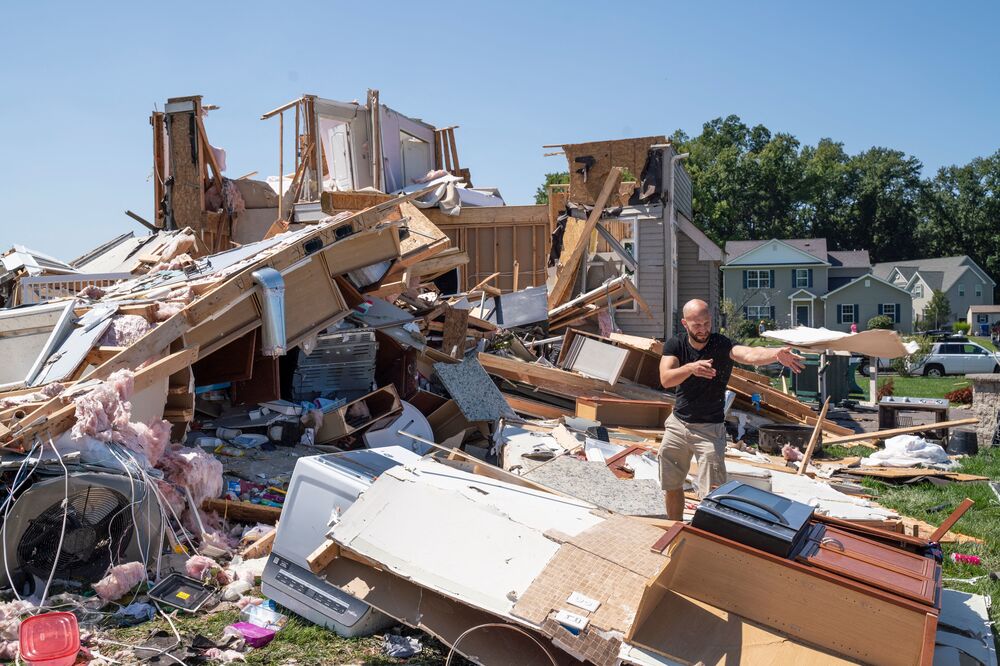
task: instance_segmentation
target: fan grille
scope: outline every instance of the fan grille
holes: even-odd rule
[[[128,498],[115,490],[100,486],[91,486],[69,496],[69,509],[62,549],[55,572],[56,578],[90,584],[100,580],[110,566],[118,562],[131,541],[134,529]],[[59,542],[64,512],[61,501],[52,505],[30,522],[18,544],[17,553],[19,560],[26,571],[45,580],[51,572]]]

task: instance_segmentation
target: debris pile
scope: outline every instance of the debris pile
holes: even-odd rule
[[[209,144],[201,97],[173,98],[153,116],[156,213],[148,238],[125,234],[67,263],[18,247],[2,256],[0,348],[0,469],[10,492],[2,508],[6,585],[12,601],[0,607],[0,655],[17,654],[21,618],[70,606],[88,657],[122,648],[99,635],[102,622],[134,624],[165,616],[173,631],[155,632],[127,658],[211,659],[228,664],[276,639],[289,618],[274,604],[346,636],[379,633],[399,623],[424,632],[478,663],[722,663],[729,660],[927,663],[949,596],[940,585],[941,548],[964,507],[936,531],[880,506],[855,482],[862,477],[930,476],[964,482],[944,449],[912,435],[927,425],[859,433],[823,408],[818,412],[755,370],[735,368],[728,383],[726,468],[735,492],[752,492],[755,524],[792,505],[805,513],[792,555],[779,558],[756,541],[704,527],[712,488],[697,488],[695,469],[686,481],[686,513],[697,525],[665,520],[658,449],[675,399],[660,388],[661,342],[680,325],[674,318],[686,285],[668,258],[682,248],[706,274],[718,271],[719,249],[690,223],[690,180],[665,137],[562,146],[572,173],[568,189],[551,191],[549,206],[507,206],[495,188],[472,188],[470,169],[459,166],[454,127],[436,128],[393,111],[371,90],[364,105],[303,96],[262,117],[296,116],[295,162],[267,181],[225,177],[225,152]],[[773,333],[804,351],[892,355],[903,347],[893,332],[848,336],[799,329]],[[172,616],[237,608],[241,617],[216,638],[177,633]],[[887,449],[860,460],[831,460],[823,446],[885,440]],[[405,659],[423,649],[419,639],[385,632],[385,653]],[[777,424],[801,428],[808,445],[783,440],[768,451],[764,429]],[[943,418],[935,432],[975,421]]]

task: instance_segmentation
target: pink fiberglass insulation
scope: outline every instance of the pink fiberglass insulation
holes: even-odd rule
[[[102,346],[127,347],[132,345],[152,329],[150,323],[140,315],[113,315],[111,325],[97,343]]]
[[[19,629],[22,617],[34,609],[34,605],[28,601],[22,600],[17,600],[6,603],[0,604],[0,639],[7,641],[16,641],[19,636]]]
[[[803,453],[797,448],[789,444],[784,444],[781,450],[783,457],[789,462],[800,461],[804,457]]]
[[[166,451],[161,460],[159,466],[163,471],[167,480],[181,487],[188,487],[197,507],[206,499],[219,497],[222,493],[223,481],[222,477],[223,469],[222,463],[212,455],[200,449],[178,446]]]
[[[149,424],[131,422],[131,403],[129,399],[133,391],[133,373],[125,368],[112,374],[106,382],[74,400],[76,408],[76,421],[71,432],[72,438],[77,439],[87,436],[106,442],[114,441],[134,452],[142,454],[151,466],[156,466],[170,442],[171,424],[165,420],[155,421]]]
[[[112,568],[105,577],[93,585],[94,590],[100,598],[109,601],[119,599],[141,582],[146,579],[146,573],[145,566],[140,562],[129,562]]]
[[[156,304],[156,309],[153,317],[159,322],[165,321],[181,311],[185,307],[185,303],[179,302],[160,302]]]
[[[76,296],[79,298],[83,298],[91,300],[98,300],[104,297],[105,293],[105,290],[95,285],[89,285],[81,290]]]
[[[151,466],[155,467],[159,462],[164,452],[169,444],[172,426],[170,422],[165,420],[153,421],[150,425],[142,423],[129,423],[122,431],[118,440],[124,446],[130,450],[144,455]]]
[[[100,441],[112,441],[116,431],[120,431],[129,425],[131,414],[131,403],[127,402],[133,390],[133,373],[127,369],[122,369],[115,372],[103,383],[87,393],[78,397],[74,401],[76,409],[76,421],[72,429],[72,437],[79,438],[88,435]]]
[[[32,393],[0,399],[0,409],[4,409],[31,402],[43,402],[62,393],[65,387],[62,383],[53,383],[47,385]]]
[[[199,555],[194,555],[185,562],[185,571],[189,576],[207,584],[216,583],[220,585],[225,585],[231,582],[231,578],[222,568],[217,562],[205,556]]]
[[[245,662],[246,658],[243,654],[235,650],[229,649],[224,650],[219,648],[210,648],[204,652],[206,657],[211,660],[223,664],[228,664],[236,662]]]

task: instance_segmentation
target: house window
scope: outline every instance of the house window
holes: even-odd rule
[[[914,287],[913,292],[913,296],[917,298],[922,298],[924,295],[923,285],[921,283],[917,283]]]
[[[977,323],[989,323],[989,315],[987,314],[977,314]]]
[[[794,269],[795,273],[795,286],[798,288],[807,288],[809,285],[809,269]]]
[[[896,322],[896,304],[882,304],[882,314],[889,317],[892,321]]]
[[[965,289],[964,284],[960,284],[958,288],[958,294],[961,298],[965,296]]]
[[[854,304],[843,304],[841,307],[842,314],[841,318],[843,323],[857,323]]]
[[[770,270],[747,270],[747,288],[771,288],[772,286],[770,280]]]
[[[976,284],[975,287],[975,296],[977,297],[981,297],[982,295],[982,285],[980,284]]]
[[[770,306],[762,305],[751,305],[746,307],[746,318],[751,321],[757,322],[757,321],[770,319],[771,315],[771,310]]]

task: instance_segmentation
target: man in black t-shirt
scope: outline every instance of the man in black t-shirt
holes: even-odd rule
[[[725,483],[726,475],[724,458],[726,439],[724,416],[725,391],[734,362],[750,365],[762,365],[777,361],[797,374],[804,366],[801,357],[793,354],[790,348],[757,348],[734,344],[723,335],[712,332],[712,320],[707,303],[701,300],[693,300],[684,305],[682,322],[685,332],[664,342],[660,370],[660,381],[664,388],[677,387],[674,409],[664,424],[664,435],[659,452],[661,483],[666,495],[667,518],[674,520],[683,519],[684,497],[683,488],[693,457],[698,457],[698,495],[703,498],[712,488]]]

